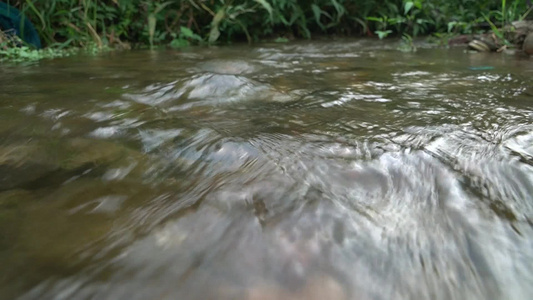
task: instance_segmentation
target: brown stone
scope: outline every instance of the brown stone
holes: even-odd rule
[[[449,39],[448,44],[448,45],[452,46],[459,45],[465,45],[472,41],[473,37],[470,35],[460,35]]]
[[[517,30],[519,30],[524,29],[529,31],[533,31],[533,20],[520,20],[522,21],[518,21],[512,22],[512,26]]]
[[[528,54],[531,55],[533,55],[533,32],[530,32],[527,36],[524,42],[523,47],[523,51]]]

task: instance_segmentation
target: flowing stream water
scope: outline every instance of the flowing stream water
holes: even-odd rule
[[[533,59],[517,55],[469,53],[461,49],[436,49],[422,45],[415,53],[397,51],[396,45],[366,40],[348,40],[187,49],[182,51],[136,51],[52,60],[26,65],[2,65],[0,77],[0,299],[239,299],[248,300],[293,299],[330,300],[449,299],[532,299],[533,288]]]

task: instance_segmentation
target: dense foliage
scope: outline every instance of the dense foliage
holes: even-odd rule
[[[317,34],[360,35],[385,37],[389,34],[407,34],[411,36],[433,33],[468,33],[481,30],[491,30],[491,25],[500,26],[511,21],[526,17],[530,0],[298,0],[154,0],[11,0],[6,2],[24,12],[32,21],[45,45],[61,48],[76,46],[104,46],[167,45],[178,47],[196,43],[217,43],[241,40],[256,41],[267,38],[283,40],[298,37],[308,38]]]

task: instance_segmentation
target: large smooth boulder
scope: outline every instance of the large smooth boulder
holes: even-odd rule
[[[524,42],[523,47],[523,51],[528,54],[531,55],[533,55],[533,32],[530,32],[527,36]]]

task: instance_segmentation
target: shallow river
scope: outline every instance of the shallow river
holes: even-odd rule
[[[0,299],[236,299],[251,300],[290,299],[333,300],[444,299],[530,299],[533,294],[533,59],[513,55],[468,53],[460,49],[433,49],[421,46],[415,54],[398,51],[395,44],[353,40],[342,42],[314,42],[192,49],[179,52],[131,52],[53,60],[27,65],[2,65],[0,77]]]

